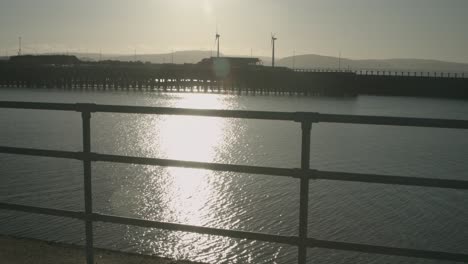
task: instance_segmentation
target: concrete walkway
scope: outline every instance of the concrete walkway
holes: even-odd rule
[[[31,239],[16,238],[0,235],[0,263],[5,264],[63,264],[85,264],[85,256],[84,249],[80,247],[71,245],[43,241]],[[95,252],[95,263],[100,264],[188,264],[195,264],[194,262],[182,261],[177,261],[169,259],[135,254],[130,254],[114,251],[97,249]]]

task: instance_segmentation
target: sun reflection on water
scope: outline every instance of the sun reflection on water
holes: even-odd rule
[[[160,197],[158,206],[152,204],[156,199],[140,201],[141,210],[145,212],[156,211],[146,215],[157,216],[161,221],[182,223],[191,225],[204,226],[212,224],[216,214],[210,206],[209,202],[218,199],[217,190],[213,185],[215,174],[208,170],[168,167],[163,169],[163,173],[150,173],[152,178],[146,184],[161,184],[147,190],[157,190],[161,193],[153,195]],[[141,143],[141,148],[150,150],[152,155],[171,159],[209,162],[215,162],[222,151],[226,140],[225,129],[229,120],[220,118],[185,116],[161,116],[150,121],[147,125]],[[181,108],[200,108],[223,109],[228,108],[223,100],[222,96],[216,95],[183,95],[170,106]],[[192,247],[196,244],[204,245],[208,243],[207,238],[194,233],[176,232],[171,234],[169,239],[177,244],[172,249],[176,255],[187,257],[197,251]]]
[[[202,161],[209,162],[213,161],[216,155],[216,151],[222,147],[223,143],[223,133],[224,121],[218,118],[182,116],[166,116],[161,121],[158,128],[159,136],[159,152],[170,158],[183,160]]]
[[[224,143],[223,138],[223,130],[225,126],[225,121],[220,118],[185,116],[166,116],[159,129],[160,145],[161,151],[168,157],[177,159],[186,160],[210,162],[214,160],[218,150],[221,149]],[[210,217],[209,208],[206,208],[206,202],[212,195],[213,189],[208,178],[213,176],[211,171],[186,168],[176,168],[172,167],[167,169],[168,173],[168,183],[166,192],[168,197],[168,205],[176,218],[176,222],[181,222],[193,225],[203,225],[202,217]],[[222,102],[218,96],[208,96],[193,95],[183,97],[175,103],[174,107],[191,108],[223,108]]]
[[[167,205],[170,209],[177,222],[180,222],[192,225],[203,225],[205,221],[204,221],[203,217],[209,217],[210,215],[209,209],[206,205],[206,201],[213,195],[211,185],[210,187],[208,177],[212,175],[208,172],[203,170],[197,170],[182,168],[172,168],[168,170],[169,181],[167,193],[168,196]]]

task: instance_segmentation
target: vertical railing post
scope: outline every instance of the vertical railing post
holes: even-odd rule
[[[83,150],[84,158],[83,162],[84,174],[84,188],[85,210],[85,223],[86,245],[86,258],[87,264],[94,264],[93,239],[93,233],[92,210],[92,192],[91,169],[91,162],[90,151],[91,153],[90,124],[91,114],[89,110],[84,110],[82,113],[83,142]]]
[[[301,122],[302,135],[301,152],[301,166],[300,189],[300,200],[299,223],[299,236],[300,242],[298,254],[298,264],[305,264],[307,259],[307,248],[308,226],[308,211],[309,189],[309,176],[307,173],[310,167],[310,147],[311,125],[312,125],[311,121],[306,120]]]

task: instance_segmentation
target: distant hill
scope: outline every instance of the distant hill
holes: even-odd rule
[[[413,71],[448,72],[468,72],[468,64],[432,60],[414,59],[394,59],[372,60],[354,60],[343,58],[341,60],[341,69],[366,70],[376,70],[399,71]],[[303,55],[295,56],[294,63],[296,68],[313,69],[338,69],[339,65],[339,57],[334,57],[309,54],[307,55]],[[276,64],[279,66],[292,67],[293,63],[293,56],[282,58],[277,60]]]

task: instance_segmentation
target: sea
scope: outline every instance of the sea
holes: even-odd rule
[[[299,180],[294,178],[181,168],[96,162],[92,165],[93,211],[100,213],[175,223],[290,236],[298,236],[299,214]],[[468,254],[468,191],[460,190],[321,180],[310,180],[308,237],[325,240]],[[287,168],[300,168],[301,134],[300,124],[290,121],[273,121],[207,117],[105,113],[93,113],[91,120],[91,150],[98,153],[207,162]],[[312,127],[310,168],[320,170],[449,179],[468,180],[468,130],[452,129],[321,123],[314,123]],[[80,103],[208,109],[250,110],[294,112],[300,111],[340,114],[455,119],[468,119],[468,101],[447,99],[375,96],[337,97],[308,97],[292,95],[242,95],[207,93],[165,93],[154,91],[121,91],[0,88],[0,101]],[[209,263],[297,263],[297,247],[281,244],[103,223],[94,223],[95,247]],[[84,210],[83,167],[81,161],[5,154],[0,154],[0,201],[5,202],[80,211]],[[9,109],[0,109],[0,146],[76,151],[82,151],[81,116],[78,112]],[[81,245],[85,243],[83,221],[64,218],[0,210],[0,234]],[[314,248],[308,250],[308,263],[454,263]]]

